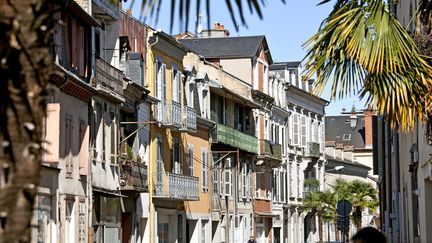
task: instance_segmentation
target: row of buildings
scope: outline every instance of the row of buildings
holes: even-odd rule
[[[45,132],[45,151],[33,222],[33,238],[35,242],[245,242],[253,235],[260,242],[314,242],[318,240],[316,217],[303,208],[303,201],[307,191],[303,181],[310,179],[318,180],[323,190],[326,159],[324,108],[329,102],[309,93],[313,81],[302,82],[300,62],[273,62],[265,36],[229,37],[229,32],[219,24],[197,36],[187,33],[174,37],[145,25],[108,0],[59,1],[62,10],[55,14],[56,23],[53,35],[54,44],[52,50],[56,72],[52,75],[53,91],[48,102]]]

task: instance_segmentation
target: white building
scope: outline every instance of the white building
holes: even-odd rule
[[[301,66],[300,62],[281,62],[270,65],[270,89],[274,91],[270,95],[276,99],[272,111],[272,124],[277,133],[281,134],[284,161],[282,164],[284,168],[279,168],[275,174],[275,183],[276,185],[286,182],[287,187],[283,193],[286,193],[285,200],[286,206],[283,213],[284,219],[283,239],[290,242],[318,241],[317,223],[317,219],[302,209],[302,205],[305,191],[304,184],[305,179],[312,178],[318,180],[321,188],[323,188],[324,176],[324,166],[325,162],[324,151],[325,146],[324,139],[324,108],[328,102],[316,96],[309,92],[311,81],[305,82],[301,81]],[[280,119],[285,112],[289,114],[284,121]],[[280,171],[286,178],[280,177]],[[275,218],[275,225],[279,224]],[[286,170],[286,174],[282,172]]]

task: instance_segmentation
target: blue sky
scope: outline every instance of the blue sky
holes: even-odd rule
[[[265,35],[274,61],[291,61],[302,60],[307,51],[302,48],[302,44],[317,31],[322,20],[331,12],[332,4],[328,4],[316,6],[321,0],[286,0],[285,6],[281,1],[275,0],[266,1],[266,5],[263,11],[264,20],[260,20],[257,15],[250,15],[248,11],[245,12],[248,28],[241,26],[237,33],[235,29],[224,1],[220,0],[213,0],[211,7],[211,15],[210,24],[217,22],[224,24],[226,28],[230,30],[232,36],[261,35]],[[356,97],[352,97],[346,99],[333,101],[326,108],[326,114],[339,114],[343,107],[349,111],[354,104],[358,108],[363,108],[364,104]],[[170,0],[164,0],[161,9],[158,23],[155,26],[154,19],[147,20],[146,23],[157,29],[161,29],[166,32],[169,32],[170,22]],[[136,0],[131,13],[136,17],[140,17],[140,0]],[[182,31],[179,27],[178,17],[176,17],[173,30],[173,34]],[[322,96],[325,99],[329,100],[329,87],[327,87]],[[195,23],[192,19],[189,24],[189,30],[195,31]],[[123,8],[129,8],[131,0],[123,4]],[[191,6],[191,16],[194,15],[195,6]],[[206,26],[207,22],[203,25]]]

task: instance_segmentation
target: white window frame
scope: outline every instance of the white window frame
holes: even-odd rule
[[[181,73],[178,69],[176,65],[172,65],[172,100],[180,104],[181,104],[182,98],[182,88]]]
[[[190,176],[194,176],[194,148],[193,144],[189,144],[188,147],[188,175]]]
[[[201,151],[202,161],[202,191],[204,192],[208,192],[208,151],[206,147],[202,147]]]

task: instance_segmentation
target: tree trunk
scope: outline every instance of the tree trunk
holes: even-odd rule
[[[323,241],[323,216],[321,212],[319,212],[318,215],[318,224],[319,230],[318,228],[319,234],[319,242],[322,243]]]
[[[356,207],[355,210],[355,215],[354,220],[355,218],[355,223],[357,230],[360,230],[362,227],[362,208],[360,207]]]
[[[337,230],[337,221],[338,223],[337,216],[334,220],[335,230],[335,239],[336,241],[340,241],[340,237],[339,230]]]
[[[0,237],[0,242],[30,242],[32,210],[39,179],[39,174],[42,152],[43,119],[45,115],[46,100],[52,60],[49,50],[51,39],[50,34],[53,24],[50,0],[18,0],[14,1],[0,0],[0,122]]]

